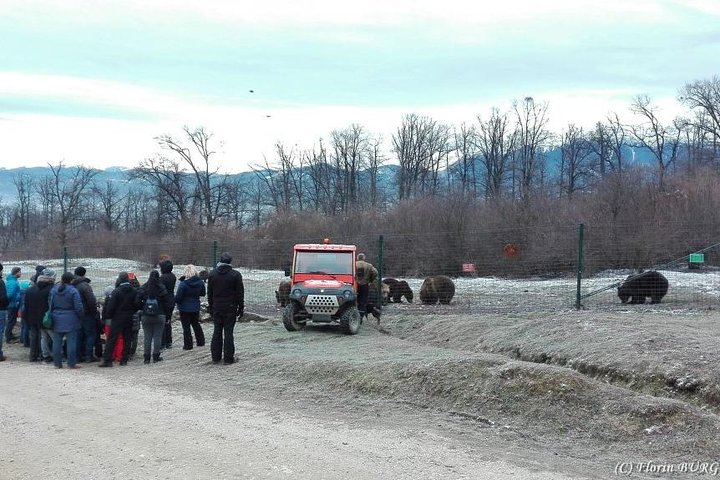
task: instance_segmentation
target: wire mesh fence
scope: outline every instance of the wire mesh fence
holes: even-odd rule
[[[385,311],[434,312],[465,314],[551,312],[580,306],[599,310],[626,308],[617,297],[617,286],[640,270],[658,269],[668,280],[670,287],[658,308],[707,308],[717,303],[720,286],[720,252],[711,235],[701,238],[675,225],[665,225],[652,235],[632,235],[630,226],[614,231],[603,225],[549,225],[544,228],[510,229],[468,228],[462,231],[421,234],[398,234],[356,236],[330,239],[335,243],[355,244],[380,271],[382,276],[406,281],[414,293],[412,306],[403,298],[400,305],[391,303]],[[239,237],[229,241],[158,242],[106,245],[83,243],[38,253],[35,258],[29,258],[26,252],[5,251],[1,259],[7,273],[13,265],[22,267],[22,279],[29,279],[39,264],[60,272],[84,266],[96,294],[100,296],[107,286],[113,286],[120,271],[134,272],[142,284],[163,255],[169,256],[175,266],[173,271],[179,278],[186,264],[193,263],[200,270],[214,268],[221,251],[233,255],[233,264],[243,275],[246,293],[246,311],[269,315],[278,314],[275,290],[285,278],[284,269],[292,262],[292,248],[295,243],[321,243],[322,236],[279,239]],[[455,285],[455,293],[450,305],[427,306],[418,301],[421,285],[426,277],[439,275],[450,277]],[[690,254],[696,254],[694,262],[690,262]]]

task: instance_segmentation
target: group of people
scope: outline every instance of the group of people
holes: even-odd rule
[[[211,343],[211,356],[214,364],[236,362],[233,331],[236,321],[244,315],[244,288],[242,275],[231,266],[232,256],[223,252],[218,263],[205,280],[194,265],[188,264],[178,282],[169,258],[162,259],[157,270],[151,271],[146,282],[142,286],[132,272],[120,272],[114,286],[105,289],[103,301],[98,301],[83,266],[62,274],[58,283],[55,271],[39,264],[26,289],[19,284],[22,273],[20,267],[14,267],[6,281],[1,277],[4,266],[0,265],[0,362],[6,360],[3,350],[3,338],[8,342],[16,340],[13,334],[17,316],[21,315],[20,341],[28,348],[30,362],[53,362],[56,368],[63,368],[63,359],[68,368],[80,368],[79,362],[100,362],[99,367],[111,367],[117,354],[120,365],[126,365],[135,352],[140,326],[143,332],[143,362],[147,364],[162,361],[161,350],[172,346],[172,314],[177,307],[183,331],[183,349],[188,350],[205,345],[205,335],[200,323],[201,297],[207,296],[208,310],[212,317],[214,328]],[[100,339],[104,328],[106,338],[104,349]],[[122,342],[120,352],[115,348]]]

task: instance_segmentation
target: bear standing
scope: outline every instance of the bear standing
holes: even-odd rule
[[[455,286],[453,281],[448,277],[443,275],[439,275],[426,278],[420,288],[420,299],[423,304],[434,304],[438,302],[445,305],[449,304],[453,297],[455,292]]]
[[[618,287],[618,296],[622,303],[626,303],[635,304],[644,304],[646,297],[650,297],[652,304],[660,303],[662,299],[667,293],[669,286],[668,280],[660,273],[656,271],[648,271],[635,276],[631,275]]]

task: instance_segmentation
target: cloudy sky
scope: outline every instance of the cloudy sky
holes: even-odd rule
[[[674,98],[684,83],[720,74],[720,0],[703,0],[331,0],[195,1],[187,0],[0,0],[0,167],[30,166],[57,163],[131,167],[160,151],[153,137],[164,134],[179,136],[184,125],[206,127],[219,143],[217,157],[226,171],[241,171],[274,159],[274,143],[306,149],[335,130],[357,123],[388,140],[406,113],[419,113],[453,125],[471,123],[495,106],[506,110],[513,100],[529,96],[548,103],[552,127],[559,131],[570,121],[587,127],[614,111],[625,116],[633,96],[646,93],[656,100],[667,121],[683,111]]]

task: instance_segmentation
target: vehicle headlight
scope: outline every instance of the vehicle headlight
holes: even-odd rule
[[[343,292],[343,296],[346,300],[347,299],[351,298],[352,294],[352,291],[350,290],[346,290]]]
[[[291,295],[289,296],[296,297],[300,297],[302,292],[301,291],[300,289],[294,289],[291,293]]]

